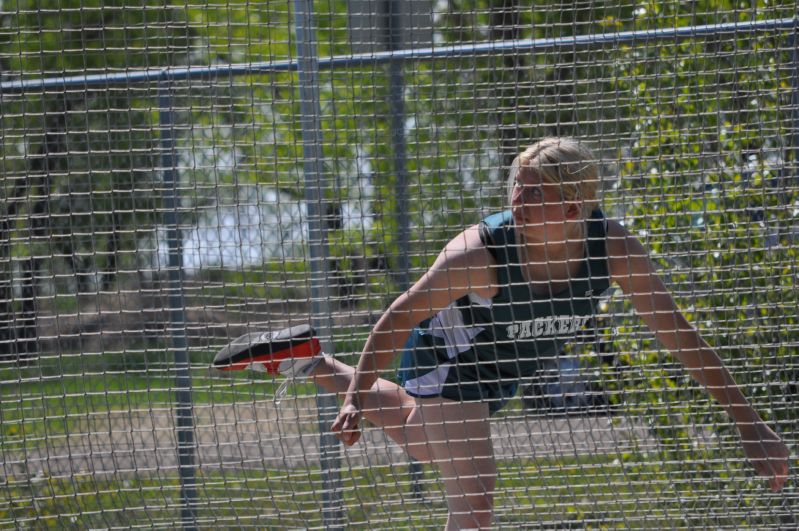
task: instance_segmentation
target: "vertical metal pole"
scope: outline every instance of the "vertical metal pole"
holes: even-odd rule
[[[408,193],[407,154],[405,132],[405,117],[403,63],[393,59],[389,64],[389,102],[391,141],[396,182],[395,190],[396,198],[397,241],[398,259],[394,275],[400,290],[405,291],[410,285],[409,271],[410,267],[408,246],[410,238],[410,218],[408,210]],[[383,4],[386,18],[387,47],[390,52],[402,49],[401,0],[386,0]]]
[[[185,330],[185,306],[182,281],[183,265],[182,233],[180,227],[178,183],[176,177],[176,162],[173,111],[174,101],[171,84],[166,81],[159,83],[159,112],[162,176],[164,188],[164,207],[163,222],[167,230],[169,310],[171,347],[174,353],[175,375],[175,404],[178,469],[181,487],[181,520],[184,530],[196,530],[196,519],[195,508],[197,500],[195,468],[195,450],[190,368]]]
[[[410,262],[409,258],[410,226],[407,163],[407,149],[405,133],[405,116],[403,63],[393,59],[389,64],[389,100],[390,126],[395,178],[397,237],[398,258],[394,275],[399,290],[405,292],[410,286]],[[386,23],[387,51],[394,51],[402,49],[403,43],[402,35],[401,12],[402,2],[398,0],[384,0],[383,6]],[[418,499],[422,499],[422,465],[410,457],[409,468],[412,495]]]
[[[331,321],[327,231],[324,216],[326,212],[322,187],[322,157],[321,114],[319,90],[318,62],[312,0],[294,0],[299,83],[301,126],[303,150],[305,192],[307,215],[313,324],[317,331],[324,351],[329,354],[334,354]],[[323,522],[326,528],[343,526],[343,504],[340,475],[341,451],[340,442],[329,432],[339,407],[333,394],[317,393],[316,401],[319,414],[320,448],[320,463],[323,480]]]
[[[797,19],[797,23],[789,38],[789,45],[791,49],[791,54],[793,66],[792,71],[792,95],[791,100],[792,132],[791,139],[792,161],[794,165],[793,176],[793,185],[799,184],[799,38],[796,37],[799,32],[799,19]]]
[[[799,185],[799,17],[794,19],[795,25],[788,41],[791,51],[792,66],[791,83],[792,87],[791,106],[791,123],[792,131],[790,148],[793,155],[786,158],[791,161],[793,166],[790,172],[791,176],[787,187],[790,195]],[[784,517],[780,519],[780,524],[786,528],[796,528],[797,520],[795,515],[799,514],[799,502],[796,497],[787,497],[783,497],[782,506]],[[793,369],[791,381],[796,383],[799,371]],[[795,388],[793,384],[788,389]]]

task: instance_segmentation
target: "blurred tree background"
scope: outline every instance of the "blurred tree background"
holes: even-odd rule
[[[370,321],[399,290],[396,271],[405,252],[414,278],[431,262],[446,239],[503,205],[506,168],[519,149],[545,135],[572,135],[585,139],[599,154],[607,175],[603,207],[643,239],[692,321],[703,330],[768,417],[790,432],[796,428],[797,342],[799,204],[796,39],[781,32],[724,32],[675,40],[559,47],[530,52],[511,49],[491,55],[405,62],[401,70],[404,111],[402,134],[407,148],[408,204],[399,199],[389,65],[364,61],[358,66],[320,71],[323,180],[338,345],[343,352],[357,349]],[[14,363],[25,360],[53,372],[64,370],[64,352],[95,353],[97,368],[146,368],[164,348],[166,295],[159,289],[164,263],[157,85],[125,83],[104,87],[68,87],[1,96],[0,359]],[[288,315],[307,316],[308,297],[299,101],[296,73],[278,71],[173,83],[173,94],[190,339],[203,355],[232,333],[230,327],[282,323]],[[211,6],[180,2],[63,0],[55,8],[45,1],[22,0],[0,7],[0,79],[4,81],[66,75],[120,73],[133,70],[289,61],[295,59],[294,20],[287,4],[233,0]],[[315,3],[320,58],[391,49],[565,37],[796,17],[795,1],[638,1],[621,4],[575,2],[573,9],[553,9],[550,1],[400,2],[405,28],[388,26],[389,17],[366,0],[360,16],[346,0]],[[667,450],[683,451],[691,440],[685,433],[694,422],[716,423],[717,410],[694,394],[683,375],[643,330],[623,298],[613,295],[600,325],[601,340],[616,356],[610,366],[589,358],[615,403],[647,415]],[[410,217],[410,242],[402,249],[398,210]],[[133,314],[138,321],[109,322]],[[375,31],[363,42],[352,36]]]

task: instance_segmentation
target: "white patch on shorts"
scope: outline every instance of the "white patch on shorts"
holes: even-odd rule
[[[431,321],[428,329],[423,332],[437,338],[443,339],[449,360],[454,359],[460,353],[469,350],[473,345],[473,339],[485,329],[481,327],[468,327],[464,324],[463,316],[454,302],[453,304],[438,313]],[[411,394],[421,396],[431,396],[440,395],[447,378],[449,371],[453,365],[445,362],[416,378],[410,379],[405,382],[404,387]],[[485,306],[490,306],[490,300],[475,296],[472,301]]]
[[[422,396],[433,396],[440,395],[447,378],[448,373],[452,365],[449,363],[445,363],[417,378],[411,379],[405,382],[404,388],[413,395]]]

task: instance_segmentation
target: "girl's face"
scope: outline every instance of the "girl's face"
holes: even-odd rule
[[[519,172],[511,194],[511,206],[515,227],[522,232],[529,242],[552,243],[568,240],[569,224],[580,217],[581,210],[575,201],[565,201],[562,197],[560,184],[545,181],[534,172]]]

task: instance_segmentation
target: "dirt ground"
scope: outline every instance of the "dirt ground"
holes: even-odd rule
[[[103,412],[81,420],[78,428],[65,435],[49,434],[46,445],[33,440],[23,448],[5,448],[2,462],[4,475],[67,477],[80,474],[168,473],[177,470],[177,442],[175,416],[171,409],[152,409],[127,412]],[[319,415],[314,401],[308,398],[289,398],[278,404],[270,400],[230,405],[205,405],[194,408],[195,462],[200,469],[311,469],[319,466],[320,456]],[[497,458],[508,460],[654,450],[657,443],[639,420],[618,416],[546,418],[511,414],[492,420],[492,434]],[[366,428],[362,443],[340,450],[345,467],[366,467],[391,463],[397,465],[409,461],[403,450],[385,437],[379,428]]]

